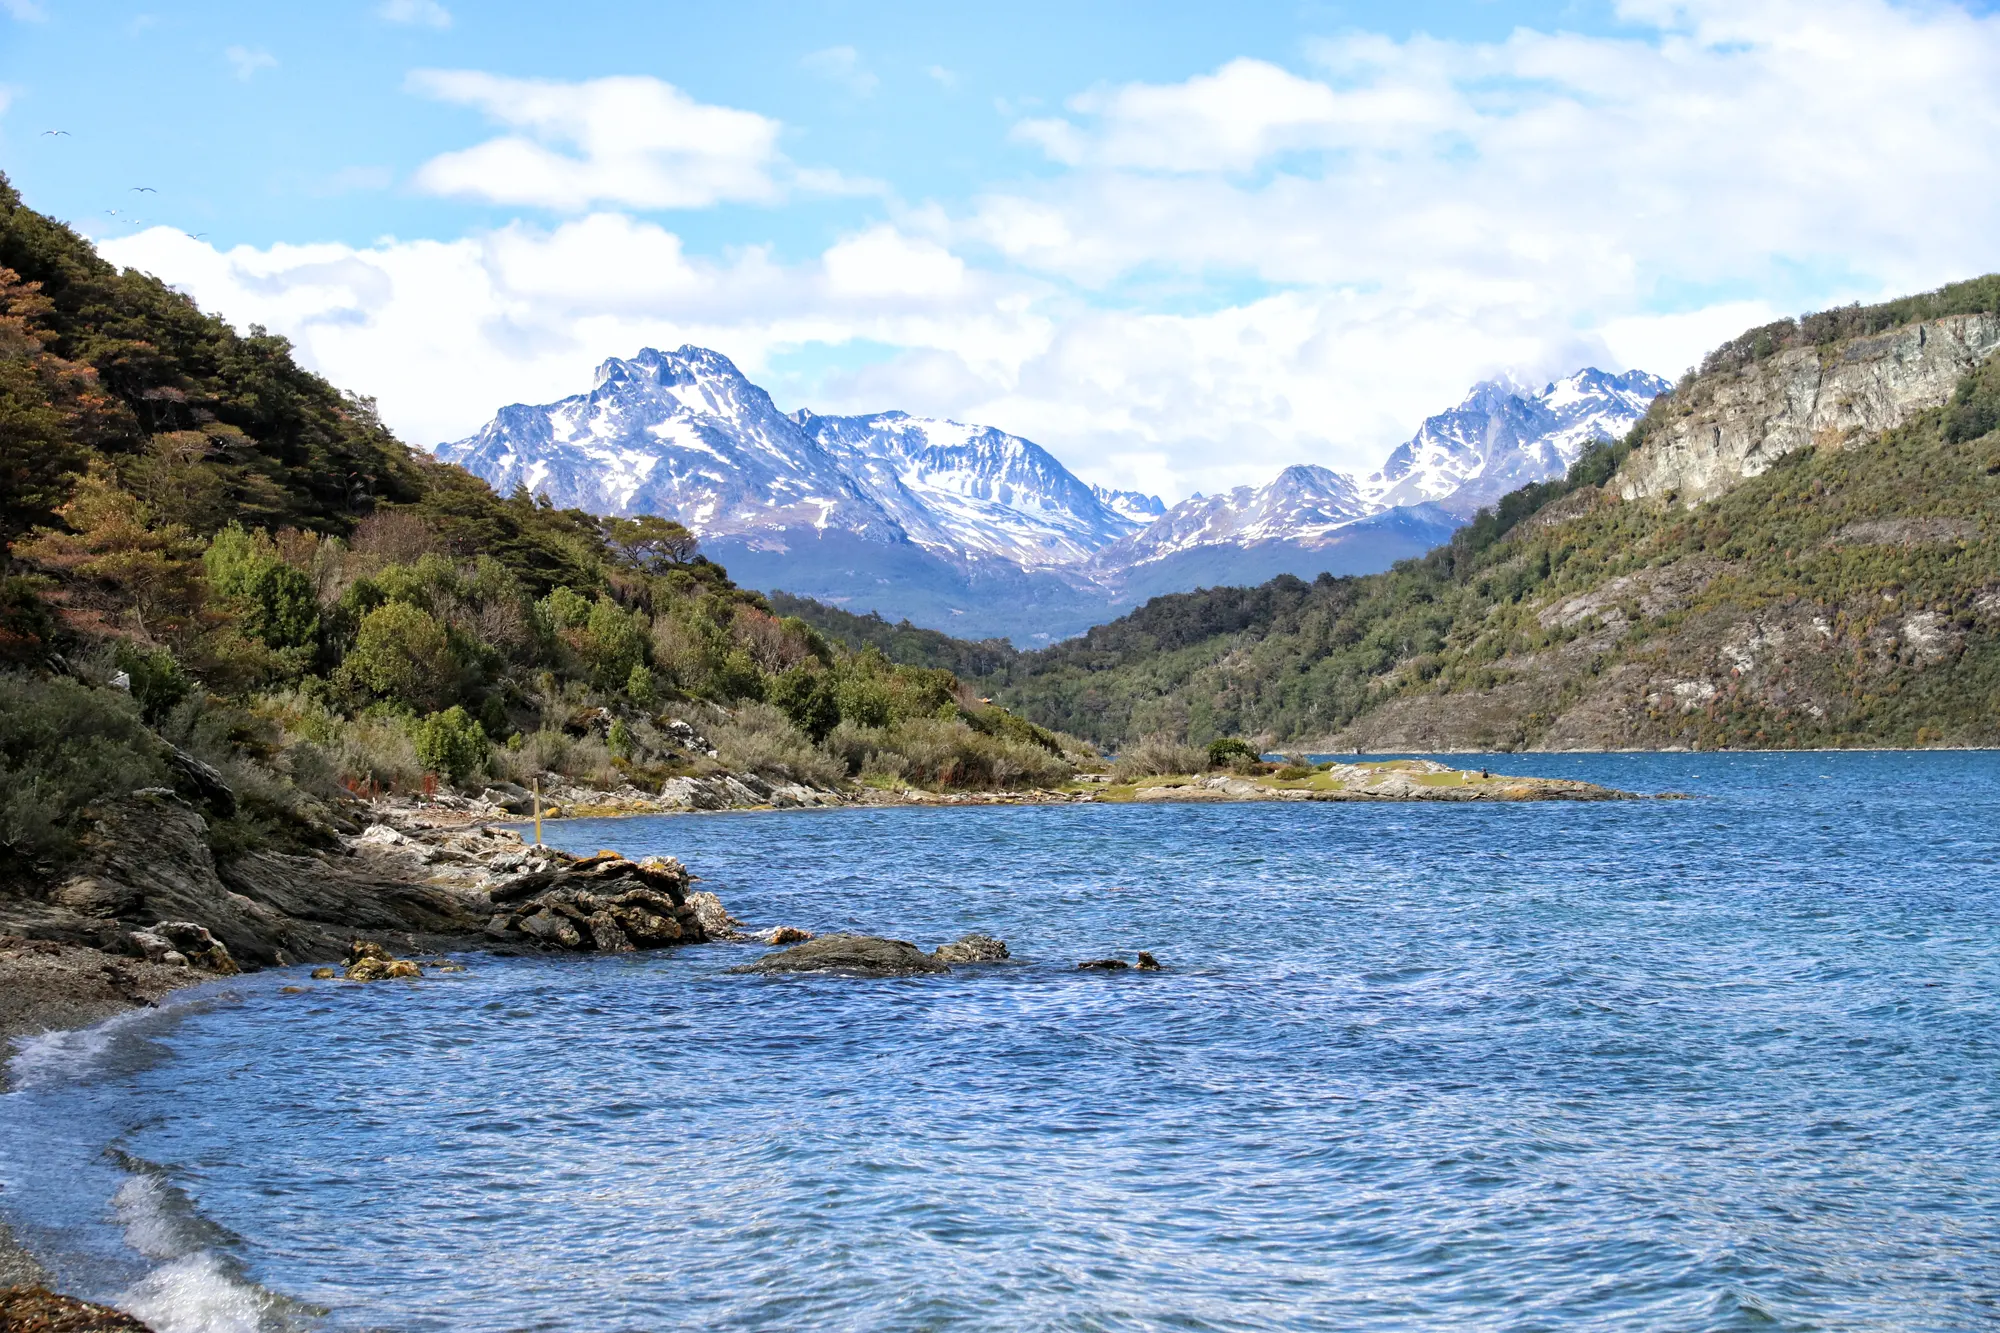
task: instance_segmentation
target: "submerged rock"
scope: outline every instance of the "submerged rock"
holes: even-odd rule
[[[1077,965],[1077,970],[1099,970],[1106,971],[1129,970],[1130,965],[1120,958],[1101,958],[1082,962]]]
[[[997,938],[973,932],[939,948],[931,955],[938,961],[950,964],[977,963],[1001,961],[1010,957],[1007,945]]]
[[[1155,971],[1162,970],[1162,966],[1154,956],[1148,952],[1142,951],[1137,954],[1137,964],[1138,970],[1150,970]]]
[[[839,934],[818,937],[732,970],[736,972],[770,974],[816,972],[838,972],[876,976],[897,976],[948,972],[948,966],[907,941],[857,935]]]
[[[423,974],[421,966],[413,960],[395,958],[385,946],[375,942],[355,941],[350,948],[345,976],[349,981],[366,982],[387,979],[408,979],[421,978]]]

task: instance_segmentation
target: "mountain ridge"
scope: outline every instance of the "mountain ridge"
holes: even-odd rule
[[[1370,572],[1434,546],[1464,517],[1447,503],[1475,484],[1560,469],[1581,445],[1641,410],[1641,390],[1665,383],[1639,372],[1578,371],[1535,395],[1505,380],[1481,384],[1453,411],[1431,418],[1370,483],[1312,463],[1287,466],[1268,484],[1166,505],[1157,497],[1085,484],[1043,446],[996,428],[894,411],[849,415],[778,411],[770,396],[719,351],[687,345],[601,362],[590,390],[546,405],[508,405],[475,435],[434,450],[505,492],[518,486],[562,504],[604,514],[659,513],[688,525],[715,555],[757,582],[835,604],[887,612],[958,632],[1048,642],[1080,631],[1148,595],[1281,572]]]

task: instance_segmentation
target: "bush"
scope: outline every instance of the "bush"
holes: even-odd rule
[[[148,649],[128,640],[119,640],[113,655],[117,668],[128,676],[130,694],[138,703],[146,719],[156,721],[167,714],[187,696],[192,685],[172,654],[163,648]]]
[[[88,803],[144,787],[165,785],[169,777],[158,740],[145,728],[136,702],[121,691],[91,688],[72,679],[0,673],[0,858],[18,870],[36,862],[60,862],[75,852],[75,816]]]
[[[773,679],[766,693],[767,701],[781,710],[795,727],[816,743],[822,742],[842,718],[836,692],[824,672],[813,671],[795,665]]]
[[[1157,734],[1146,737],[1122,750],[1115,760],[1112,771],[1115,779],[1123,782],[1149,776],[1187,774],[1204,771],[1207,766],[1208,754],[1206,750],[1179,742],[1171,737]]]
[[[1255,764],[1261,761],[1261,753],[1247,742],[1233,737],[1223,737],[1210,742],[1207,751],[1207,766],[1211,769],[1234,767],[1239,764]]]
[[[709,738],[726,764],[735,769],[823,787],[833,785],[846,775],[844,763],[813,745],[779,708],[763,702],[744,705],[729,721],[710,728]]]
[[[417,758],[427,770],[447,776],[453,783],[463,783],[484,764],[489,747],[484,728],[461,707],[455,705],[443,712],[433,713],[411,727],[411,738]]]
[[[825,747],[853,774],[886,776],[927,785],[998,788],[1059,785],[1075,774],[1072,765],[1040,745],[1010,737],[986,735],[962,720],[922,717],[907,719],[888,728],[868,728],[844,721],[830,733]]]

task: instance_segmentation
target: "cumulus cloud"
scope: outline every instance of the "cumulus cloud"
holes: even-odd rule
[[[453,241],[384,241],[367,248],[333,244],[218,250],[169,227],[100,244],[112,261],[154,272],[244,327],[259,322],[291,337],[305,362],[343,386],[378,397],[388,422],[411,442],[428,445],[468,434],[506,402],[551,400],[587,388],[592,367],[607,356],[690,342],[719,348],[753,370],[787,349],[863,338],[894,346],[946,346],[985,375],[999,376],[1048,335],[1040,320],[991,277],[977,275],[936,244],[880,226],[843,239],[812,262],[784,267],[755,247],[721,262],[688,255],[678,235],[653,223],[614,213],[595,213],[546,229],[520,224]]]
[[[335,382],[377,395],[396,429],[422,444],[467,434],[507,400],[545,401],[581,389],[596,361],[646,345],[713,345],[781,387],[800,359],[849,367],[791,387],[789,405],[845,412],[900,407],[996,424],[1043,442],[1090,480],[1180,495],[1263,481],[1293,461],[1367,472],[1424,416],[1453,404],[1474,379],[1508,371],[1536,380],[1589,364],[1677,375],[1713,343],[1785,312],[1912,291],[2000,266],[2000,180],[1989,169],[2000,130],[2000,20],[1937,3],[1913,8],[1878,0],[1624,0],[1630,37],[1521,32],[1487,44],[1350,35],[1318,44],[1300,69],[1236,59],[1178,82],[1097,88],[1014,128],[1056,168],[966,202],[900,210],[790,260],[753,245],[718,257],[689,252],[675,232],[607,210],[777,198],[803,175],[780,156],[776,121],[694,101],[654,79],[557,84],[468,75],[419,75],[421,90],[482,110],[510,134],[425,166],[423,188],[575,211],[561,226],[516,225],[455,241],[217,251],[161,229],[105,245],[113,259],[153,270],[233,318],[282,330]]]
[[[475,109],[516,132],[431,159],[415,175],[416,186],[431,193],[578,212],[600,203],[649,209],[706,207],[724,201],[773,202],[783,193],[776,175],[785,165],[777,145],[780,122],[752,112],[700,103],[672,85],[651,77],[610,77],[572,83],[504,77],[475,71],[421,70],[410,75],[409,86],[416,93]]]
[[[241,81],[248,81],[261,70],[276,67],[279,62],[272,54],[260,48],[253,49],[233,44],[224,51],[225,58],[231,67],[234,77]]]
[[[386,0],[377,10],[378,16],[387,22],[401,25],[422,26],[441,30],[449,28],[453,21],[451,13],[436,0]]]

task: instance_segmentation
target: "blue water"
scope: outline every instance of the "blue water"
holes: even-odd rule
[[[600,959],[471,960],[468,974],[357,988],[265,973],[84,1039],[43,1043],[15,1062],[22,1089],[0,1098],[0,1205],[73,1286],[123,1300],[170,1332],[235,1328],[656,1330],[685,1328],[1968,1329],[2000,1323],[2000,754],[1506,757],[1496,767],[1697,793],[1697,801],[1599,805],[1080,807],[808,812],[550,824],[565,846],[678,854],[748,922],[881,932],[932,946],[975,928],[1005,937],[1019,962],[910,980],[726,976],[754,945]],[[1161,974],[1078,974],[1076,960],[1144,948],[1168,965]]]

